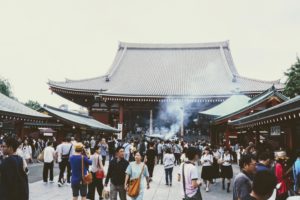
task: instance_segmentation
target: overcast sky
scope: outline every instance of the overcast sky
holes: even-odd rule
[[[119,41],[151,43],[176,43],[211,42],[229,40],[234,61],[240,74],[247,77],[271,80],[282,78],[285,70],[296,61],[296,57],[300,50],[300,1],[254,0],[245,1],[237,0],[216,1],[212,0],[205,1],[195,0],[118,0],[46,0],[1,0],[0,8],[0,76],[8,79],[12,84],[14,94],[19,100],[24,102],[30,99],[51,105],[58,106],[63,103],[72,103],[50,92],[47,83],[48,79],[62,81],[66,78],[73,79],[81,79],[93,77],[105,74],[111,64],[116,53]]]

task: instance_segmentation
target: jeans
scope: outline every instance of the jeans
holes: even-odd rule
[[[159,161],[162,165],[163,163],[163,154],[161,153],[162,154],[158,154],[157,157],[157,164],[159,164]]]
[[[54,163],[53,161],[50,163],[46,163],[46,162],[44,163],[43,174],[43,181],[46,182],[48,181],[48,175],[50,170],[50,181],[53,181],[53,171]]]
[[[63,183],[62,178],[63,180],[65,170],[67,167],[67,182],[70,183],[71,171],[71,167],[69,162],[68,159],[62,159],[62,161],[59,165],[60,169],[59,177],[58,181],[62,183]]]
[[[103,179],[98,179],[96,178],[96,174],[94,173],[92,173],[92,177],[93,177],[92,183],[88,185],[88,191],[87,198],[91,200],[94,200],[95,198],[95,189],[97,189],[98,194],[101,198],[102,194],[103,188]]]
[[[111,183],[110,186],[110,200],[117,200],[117,194],[119,193],[120,200],[124,200],[128,199],[126,197],[126,192],[124,188],[124,185],[115,185]]]
[[[166,183],[168,186],[170,184],[171,186],[172,182],[172,176],[173,168],[174,167],[165,169],[165,173]]]

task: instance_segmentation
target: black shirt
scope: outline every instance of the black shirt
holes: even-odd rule
[[[124,185],[126,174],[126,170],[129,164],[129,163],[127,160],[123,159],[119,160],[119,162],[117,158],[114,158],[114,159],[110,161],[108,171],[105,182],[105,184],[108,184],[109,180],[110,178],[113,185],[121,186],[119,185]]]
[[[1,165],[0,166],[0,194],[1,200],[27,200],[29,199],[29,195],[28,182],[27,176],[23,168],[23,160],[20,156],[14,155],[13,155],[4,159]]]
[[[154,164],[155,162],[155,157],[156,153],[154,149],[148,149],[146,152],[147,159],[147,163]]]

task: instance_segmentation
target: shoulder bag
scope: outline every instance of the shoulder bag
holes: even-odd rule
[[[144,166],[146,165],[143,165],[140,175],[138,178],[130,180],[128,190],[128,196],[132,197],[134,198],[138,196],[140,191],[140,187],[141,177],[143,173],[144,169]]]
[[[202,200],[202,196],[200,190],[199,186],[197,192],[194,196],[191,197],[188,197],[186,193],[186,184],[185,179],[184,168],[185,162],[182,167],[182,171],[183,185],[184,196],[183,200]]]
[[[45,149],[38,155],[37,160],[41,162],[44,162],[44,151]]]
[[[98,167],[99,169],[95,174],[95,175],[97,179],[101,179],[105,178],[105,174],[103,169],[100,168],[101,167],[100,164],[100,160],[98,155],[97,162],[97,169]]]
[[[84,156],[82,156],[82,178],[83,184],[90,184],[92,181],[92,175],[89,171],[86,176],[84,173]]]

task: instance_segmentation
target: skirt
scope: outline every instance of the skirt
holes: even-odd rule
[[[222,178],[231,179],[233,178],[233,170],[231,165],[229,166],[223,166],[222,164],[221,169],[221,176]]]
[[[214,177],[214,173],[213,166],[203,166],[202,169],[201,178],[204,180],[212,180]]]

